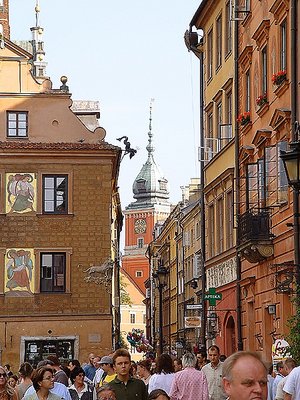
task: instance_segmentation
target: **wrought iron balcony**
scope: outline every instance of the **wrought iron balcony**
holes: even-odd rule
[[[271,231],[271,220],[270,211],[263,209],[265,210],[250,210],[239,216],[238,232],[239,242],[239,251],[240,255],[245,257],[248,261],[253,263],[261,261],[273,255],[273,245],[272,240],[274,236]]]

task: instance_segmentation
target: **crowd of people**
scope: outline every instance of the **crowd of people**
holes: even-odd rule
[[[21,364],[18,373],[14,375],[8,364],[0,367],[0,400],[156,400],[247,400],[251,399],[272,400],[300,400],[300,369],[292,358],[288,358],[283,362],[277,363],[275,376],[256,352],[241,351],[233,354],[227,358],[221,355],[218,346],[213,345],[208,348],[208,355],[205,350],[195,354],[188,352],[183,355],[182,359],[172,357],[168,354],[161,354],[155,361],[146,359],[136,363],[131,360],[130,353],[125,349],[118,349],[112,354],[100,357],[90,353],[88,363],[81,364],[77,359],[72,360],[65,366],[61,365],[58,358],[52,355],[39,362],[35,370],[28,361]]]

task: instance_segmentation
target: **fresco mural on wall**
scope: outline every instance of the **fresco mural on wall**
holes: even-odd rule
[[[5,293],[8,293],[16,295],[21,294],[30,294],[34,293],[34,256],[33,249],[21,249],[13,248],[7,250],[5,256],[5,275],[4,279],[5,287]]]
[[[16,214],[22,214],[36,211],[36,177],[34,173],[6,173],[6,213],[9,214],[13,213]]]

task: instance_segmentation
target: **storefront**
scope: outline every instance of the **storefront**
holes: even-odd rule
[[[50,355],[57,355],[62,365],[63,364],[67,364],[71,359],[77,358],[78,352],[78,341],[76,337],[21,337],[21,360],[26,361],[36,367],[39,361],[46,359]]]

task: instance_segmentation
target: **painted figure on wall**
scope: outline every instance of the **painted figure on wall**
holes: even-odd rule
[[[15,174],[9,174],[7,178],[7,192],[8,208],[8,212],[12,212],[21,213],[31,211],[35,212],[34,206],[35,202],[35,189],[32,183],[34,180],[33,174],[28,173],[22,174],[19,173]]]
[[[6,288],[12,291],[17,288],[25,289],[30,293],[32,293],[30,286],[33,276],[33,264],[30,251],[22,249],[18,250],[14,249],[7,250],[7,260],[6,267],[7,279]]]

